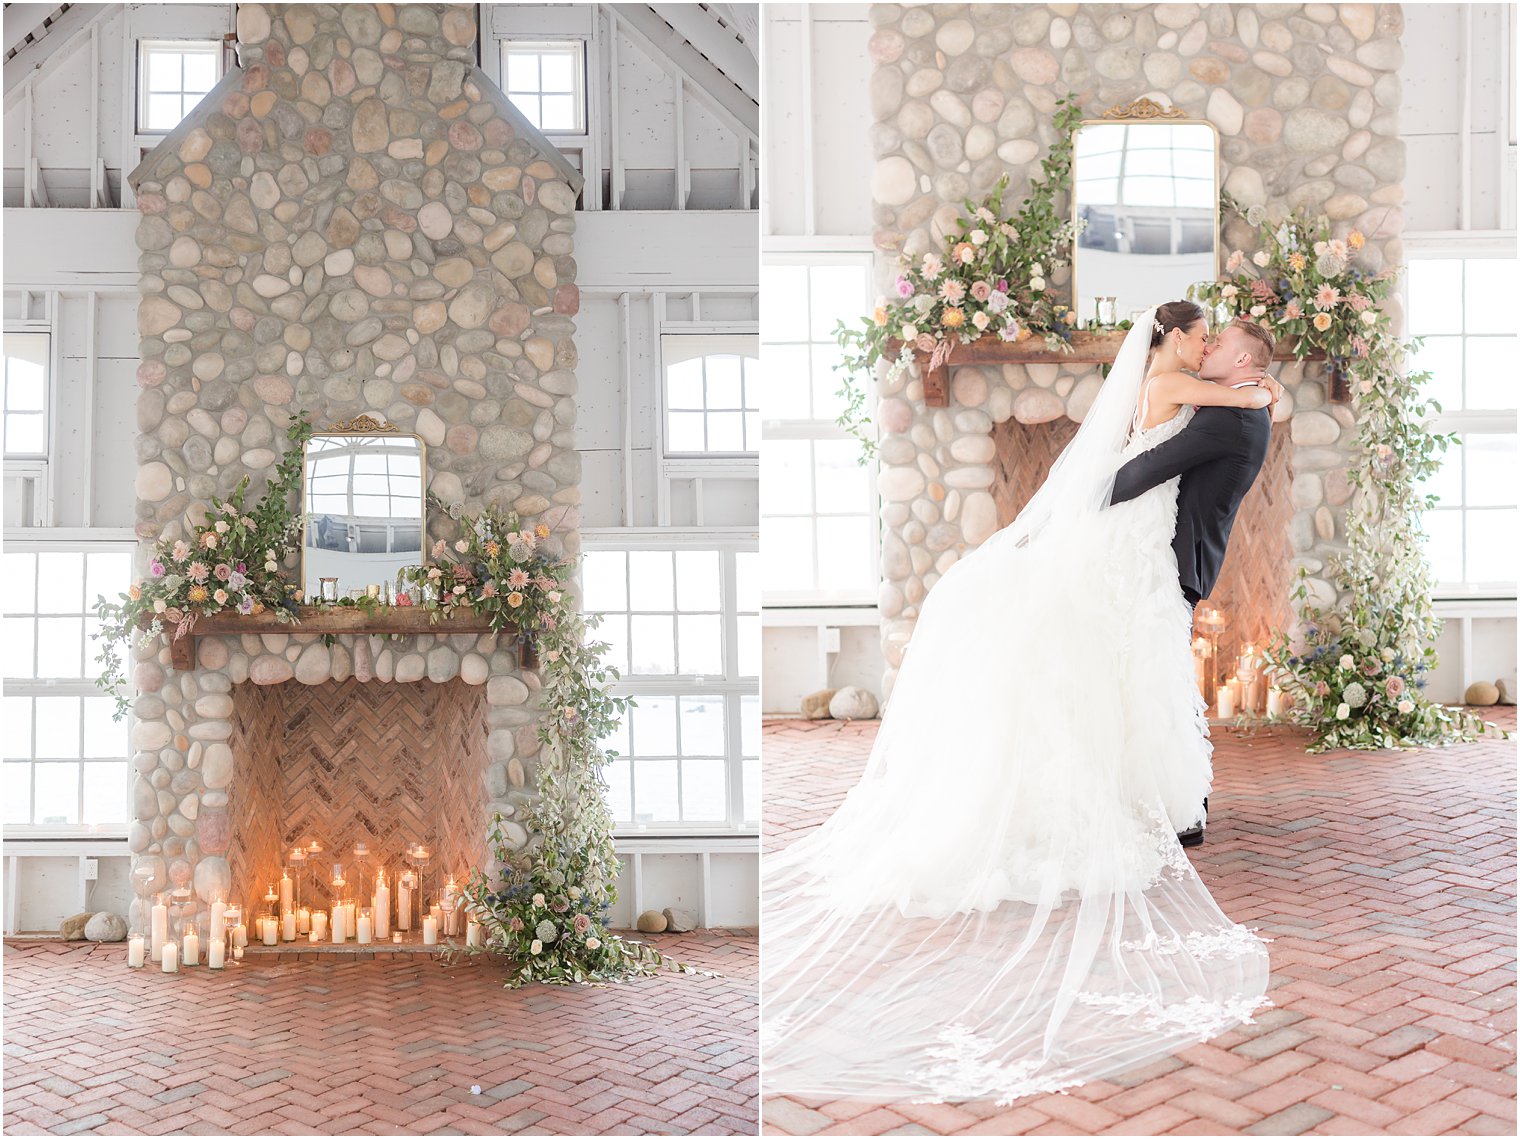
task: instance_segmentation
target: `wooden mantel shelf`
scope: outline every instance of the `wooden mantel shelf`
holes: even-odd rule
[[[197,667],[196,640],[203,636],[231,636],[277,632],[299,634],[478,634],[492,632],[488,618],[462,613],[433,621],[434,613],[422,607],[385,607],[375,614],[356,608],[324,606],[299,606],[297,622],[280,621],[272,610],[248,615],[225,613],[201,617],[184,636],[170,640],[171,662],[175,670],[188,671]],[[519,661],[524,669],[537,668],[537,652],[531,640],[509,630],[502,635],[518,637]]]
[[[963,365],[1077,363],[1111,364],[1128,333],[1124,329],[1106,332],[1075,331],[1072,335],[1069,351],[1049,348],[1043,337],[1032,336],[1022,341],[1006,342],[986,334],[971,343],[956,345],[947,364],[931,369],[927,367],[929,355],[915,350],[915,358],[923,380],[925,405],[932,407],[947,407],[949,402],[949,368]],[[1278,344],[1273,360],[1288,361],[1297,360],[1291,341],[1284,340]],[[1331,399],[1336,402],[1344,402],[1350,397],[1342,382],[1332,382]],[[902,342],[894,339],[888,342],[887,354],[894,358],[901,352]],[[1324,359],[1323,354],[1311,353],[1307,359]]]

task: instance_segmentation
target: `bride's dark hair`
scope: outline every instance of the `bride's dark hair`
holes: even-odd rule
[[[1200,305],[1190,301],[1180,300],[1165,303],[1157,307],[1155,314],[1155,320],[1161,327],[1152,329],[1150,345],[1153,349],[1160,345],[1165,336],[1173,330],[1179,328],[1185,331],[1206,318],[1204,310]]]

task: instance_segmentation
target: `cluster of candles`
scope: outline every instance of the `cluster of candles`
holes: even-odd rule
[[[431,854],[421,843],[408,848],[405,856],[412,864],[396,878],[393,931],[393,893],[383,867],[376,872],[372,890],[366,890],[367,844],[360,842],[353,849],[355,873],[351,881],[340,864],[334,864],[329,909],[302,906],[299,892],[304,869],[323,849],[318,841],[292,850],[279,882],[271,884],[263,898],[265,913],[245,915],[243,906],[218,899],[210,907],[208,936],[204,940],[207,967],[217,970],[242,959],[251,936],[268,947],[304,939],[313,944],[322,943],[367,945],[388,939],[399,944],[417,916],[423,946],[438,945],[440,936],[457,937],[463,925],[467,947],[483,947],[482,926],[467,914],[465,896],[451,875],[433,905],[424,903],[424,880]],[[191,906],[189,889],[174,892],[172,903],[180,914],[175,924],[182,930],[178,938],[170,936],[170,907],[163,894],[155,898],[148,935],[134,932],[128,942],[128,967],[141,968],[150,960],[169,973],[200,964],[203,944],[194,914],[184,912]],[[352,899],[355,892],[367,905]]]
[[[1216,678],[1216,663],[1219,657],[1219,637],[1227,621],[1217,608],[1206,605],[1200,608],[1196,622],[1201,631],[1192,644],[1196,680],[1205,701],[1213,705],[1218,719],[1229,719],[1239,716],[1264,716],[1269,719],[1282,718],[1291,700],[1279,687],[1270,683],[1264,654],[1252,643],[1245,643],[1237,660],[1234,675]]]

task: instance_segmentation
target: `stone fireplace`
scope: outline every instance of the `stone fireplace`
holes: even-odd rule
[[[146,542],[183,536],[211,495],[226,497],[245,476],[254,502],[279,458],[286,426],[302,410],[318,428],[366,414],[426,440],[430,491],[471,511],[488,504],[552,526],[551,553],[578,553],[580,461],[573,440],[576,390],[574,212],[582,179],[474,65],[475,7],[464,5],[242,5],[237,10],[238,64],[132,176],[140,209],[137,532]],[[489,816],[502,813],[509,842],[527,843],[520,809],[534,797],[538,676],[521,668],[508,636],[449,632],[395,638],[287,632],[201,637],[196,668],[175,671],[162,641],[136,650],[132,848],[139,910],[152,893],[188,884],[201,902],[261,897],[292,844],[317,838],[326,850],[320,875],[361,839],[390,868],[405,845],[421,841],[436,852],[435,870],[457,871],[484,861]],[[432,516],[428,538],[452,537],[456,523]]]
[[[1402,260],[1404,146],[1398,135],[1402,18],[1396,5],[896,5],[872,7],[873,210],[879,293],[888,293],[896,254],[921,255],[938,247],[966,198],[983,197],[1006,171],[1014,176],[1005,201],[1017,202],[1053,137],[1056,101],[1071,91],[1089,118],[1144,96],[1219,128],[1222,185],[1243,205],[1324,210],[1342,232],[1356,226],[1369,238],[1357,264],[1372,272]],[[1096,364],[953,365],[946,408],[925,405],[923,380],[912,371],[878,386],[883,536],[880,612],[889,691],[924,597],[951,565],[1015,515],[1081,422],[1103,381]],[[1223,652],[1292,622],[1294,577],[1304,567],[1312,597],[1324,604],[1336,598],[1323,570],[1342,543],[1356,420],[1352,405],[1329,403],[1325,369],[1318,364],[1279,363],[1274,369],[1285,388],[1266,465],[1242,506],[1220,582],[1210,600],[1228,616]],[[1250,230],[1233,220],[1223,234],[1224,249],[1252,248]],[[1069,285],[1068,272],[1051,276],[1057,290]]]

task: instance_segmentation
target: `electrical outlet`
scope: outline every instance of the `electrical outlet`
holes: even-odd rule
[[[85,858],[83,862],[84,879],[87,881],[97,881],[99,874],[99,861],[95,858]]]

